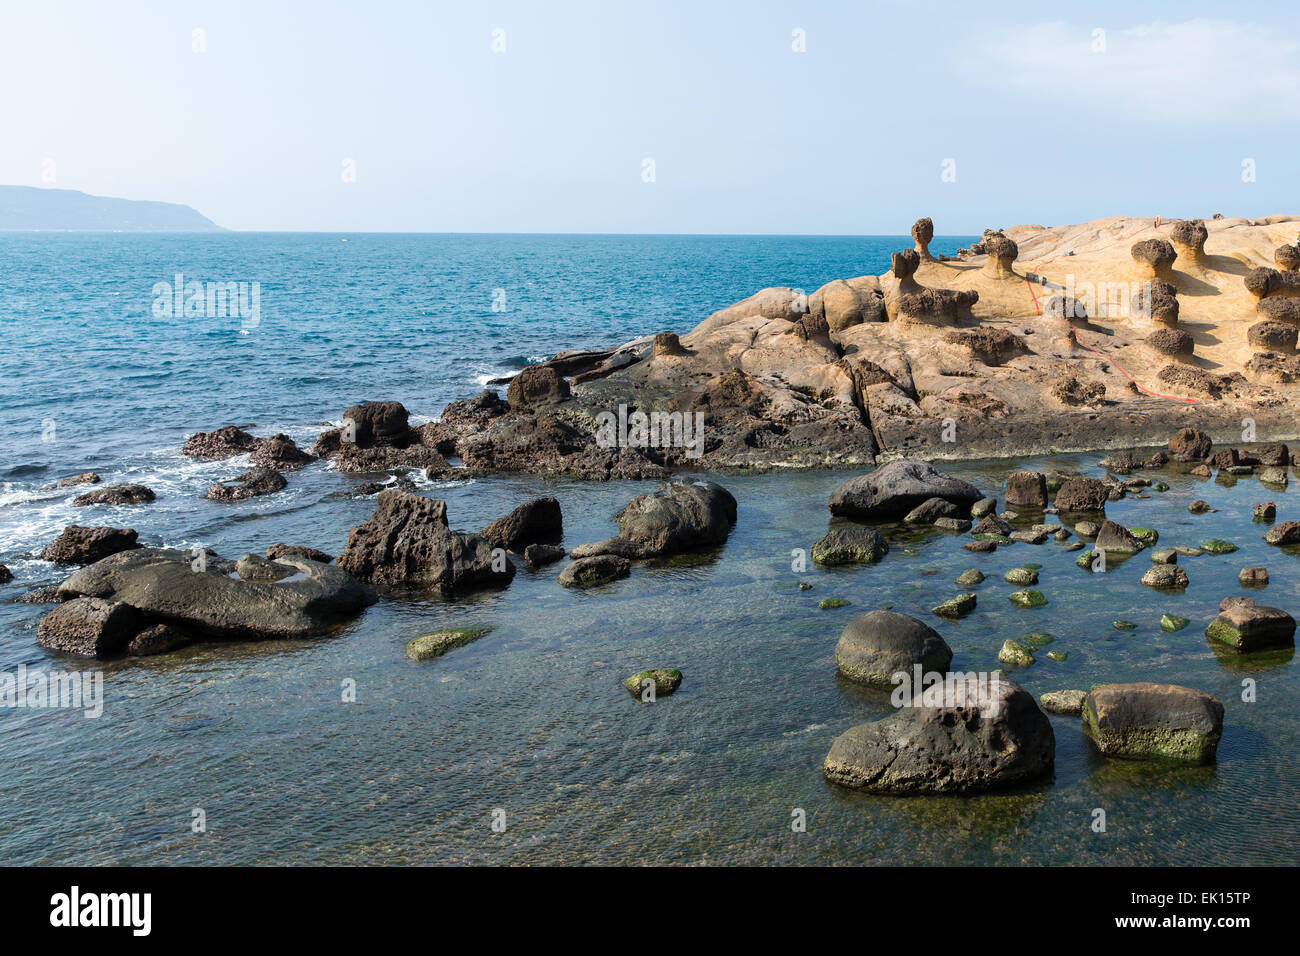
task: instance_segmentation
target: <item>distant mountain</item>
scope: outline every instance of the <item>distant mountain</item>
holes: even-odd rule
[[[118,231],[141,232],[207,232],[224,230],[189,206],[165,202],[132,200],[95,196],[74,190],[55,189],[0,185],[0,231]]]

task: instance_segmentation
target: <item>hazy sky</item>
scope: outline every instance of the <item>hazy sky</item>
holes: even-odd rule
[[[1112,214],[1194,216],[1300,213],[1300,3],[1000,3],[724,2],[720,0],[459,2],[84,2],[5,0],[0,19],[0,183],[74,188],[97,194],[188,203],[225,227],[257,230],[814,233],[902,233],[918,215],[932,215],[939,233],[964,234],[1026,222],[1074,222]],[[355,182],[344,182],[345,160],[355,163]],[[1242,181],[1246,160],[1253,161],[1254,182]]]

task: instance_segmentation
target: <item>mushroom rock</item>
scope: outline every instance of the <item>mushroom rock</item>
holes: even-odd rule
[[[891,255],[891,271],[898,283],[898,292],[901,294],[920,291],[922,287],[916,281],[914,276],[920,264],[920,257],[918,253],[912,250],[904,250]]]
[[[1087,327],[1089,318],[1084,303],[1072,297],[1057,293],[1044,302],[1043,311],[1044,317],[1065,320],[1072,326]]]
[[[1167,240],[1159,238],[1152,238],[1135,243],[1131,248],[1130,253],[1133,260],[1138,266],[1141,273],[1147,278],[1159,278],[1172,283],[1172,266],[1177,257],[1177,253],[1172,243]]]
[[[1279,322],[1263,321],[1250,326],[1247,331],[1248,343],[1252,347],[1260,350],[1294,354],[1296,350],[1298,330],[1295,326]]]
[[[1300,327],[1300,299],[1289,297],[1273,297],[1258,300],[1256,310],[1265,320],[1293,325]]]
[[[1264,267],[1251,269],[1242,280],[1249,292],[1259,300],[1271,296],[1300,296],[1300,272],[1292,271],[1281,271]]]
[[[985,233],[982,242],[983,248],[988,257],[983,271],[987,274],[1002,277],[1016,277],[1011,265],[1018,256],[1018,247],[1015,242],[1000,232]]]
[[[1184,330],[1173,328],[1159,328],[1144,339],[1143,343],[1154,355],[1162,357],[1188,357],[1194,355],[1194,341],[1191,335]]]
[[[922,260],[933,261],[933,257],[927,248],[934,236],[934,226],[931,218],[925,217],[917,220],[911,228],[911,235],[915,243],[914,250]]]
[[[1132,310],[1135,316],[1149,319],[1155,325],[1167,328],[1176,328],[1180,309],[1176,288],[1170,283],[1161,279],[1150,279],[1142,285],[1132,302]]]
[[[1177,257],[1200,265],[1204,265],[1204,246],[1209,233],[1201,219],[1179,221],[1174,224],[1170,235]]]
[[[1294,244],[1284,244],[1276,249],[1274,255],[1274,262],[1278,269],[1285,271],[1295,271],[1300,268],[1300,243]]]

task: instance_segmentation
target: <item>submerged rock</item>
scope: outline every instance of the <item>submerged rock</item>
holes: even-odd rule
[[[638,673],[623,681],[623,686],[635,699],[645,702],[650,702],[660,697],[672,694],[682,683],[682,673],[675,669],[655,669]]]
[[[589,588],[610,582],[617,579],[629,576],[631,565],[627,559],[613,555],[603,554],[576,560],[570,563],[559,575],[558,582],[566,588]]]
[[[1209,539],[1202,543],[1201,548],[1205,553],[1217,555],[1230,553],[1234,552],[1238,549],[1236,545],[1220,539]]]
[[[927,462],[908,459],[896,459],[870,473],[850,479],[836,487],[830,497],[829,507],[832,514],[863,520],[879,520],[899,518],[933,498],[939,498],[967,510],[983,497],[973,485],[942,473]]]
[[[1084,701],[1082,714],[1085,732],[1104,755],[1136,759],[1165,758],[1193,763],[1205,763],[1213,760],[1222,731],[1224,709],[1219,701],[1205,693],[1178,685],[1141,682],[1102,685],[1089,692]]]
[[[1024,608],[1029,608],[1043,606],[1048,603],[1047,599],[1040,591],[1033,589],[1026,589],[1014,592],[1009,596],[1009,600],[1018,606]]]
[[[910,673],[919,664],[925,672],[945,673],[951,663],[952,651],[941,636],[922,621],[910,616],[886,610],[874,610],[855,616],[843,630],[834,652],[840,674],[853,681],[888,685],[896,672]]]
[[[1068,716],[1080,717],[1086,691],[1070,689],[1047,692],[1041,695],[1039,699],[1043,710],[1049,713]]]
[[[1004,676],[982,683],[954,682],[953,700],[927,706],[922,694],[888,718],[854,727],[835,740],[824,762],[823,773],[830,782],[870,792],[898,794],[976,792],[1021,784],[1045,774],[1053,765],[1055,740],[1049,721],[1029,694]]]
[[[955,518],[961,515],[960,509],[954,503],[938,497],[928,499],[906,515],[903,520],[905,524],[932,524],[940,518]]]
[[[964,587],[969,587],[977,585],[981,583],[985,580],[985,575],[977,569],[972,568],[963,572],[957,578],[955,583],[959,586]]]
[[[463,646],[487,634],[489,629],[477,628],[473,629],[448,629],[419,636],[409,641],[406,646],[405,651],[408,658],[414,661],[421,662],[436,658],[455,648]]]

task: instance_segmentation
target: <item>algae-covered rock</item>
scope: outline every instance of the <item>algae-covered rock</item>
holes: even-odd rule
[[[1081,690],[1069,689],[1047,692],[1040,696],[1040,704],[1045,712],[1069,716],[1080,716],[1086,692]]]
[[[810,554],[815,563],[827,566],[876,563],[888,553],[888,545],[884,538],[875,530],[857,524],[845,524],[831,528],[826,535],[812,546]]]
[[[1012,568],[1004,575],[1004,579],[1009,583],[1022,586],[1036,584],[1038,581],[1038,576],[1036,571],[1024,567]]]
[[[1236,545],[1220,539],[1209,539],[1201,544],[1201,549],[1205,552],[1211,554],[1225,554],[1234,552],[1238,549]]]
[[[1007,639],[1003,644],[997,656],[998,661],[1005,665],[1015,667],[1026,667],[1034,663],[1035,659],[1030,649],[1015,640]]]
[[[958,576],[955,583],[959,586],[964,587],[971,587],[982,583],[985,579],[985,575],[977,569],[968,569]]]
[[[1085,732],[1104,755],[1136,759],[1164,758],[1192,763],[1205,763],[1213,760],[1222,731],[1224,708],[1218,700],[1200,691],[1176,685],[1141,682],[1125,684],[1106,684],[1093,688],[1085,697],[1082,714]]]
[[[1033,589],[1025,589],[1011,593],[1008,598],[1016,605],[1023,608],[1028,608],[1044,606],[1048,603],[1047,599],[1040,591]]]
[[[1184,628],[1191,622],[1187,619],[1176,615],[1163,614],[1160,623],[1163,630],[1170,632],[1175,632]]]
[[[1065,651],[1052,650],[1047,652],[1047,657],[1056,662],[1064,662],[1067,658],[1069,652]]]
[[[852,602],[844,599],[834,598],[826,598],[819,602],[819,608],[824,610],[829,609],[835,609],[847,606]]]
[[[654,669],[641,672],[623,681],[623,685],[630,695],[643,702],[651,702],[661,696],[671,695],[680,685],[682,680],[682,673],[675,669]]]
[[[440,656],[452,649],[466,645],[488,633],[488,629],[462,629],[443,630],[418,636],[406,644],[406,656],[414,661],[426,661]]]
[[[1055,640],[1055,636],[1049,633],[1041,632],[1035,632],[1022,637],[1020,642],[1034,649],[1053,643]]]
[[[1206,630],[1207,639],[1242,653],[1294,646],[1295,620],[1291,615],[1277,608],[1244,603],[1248,598],[1235,603],[1228,604]]]
[[[933,613],[939,616],[949,618],[960,618],[975,608],[977,602],[976,595],[972,593],[966,592],[944,602],[932,609]]]

